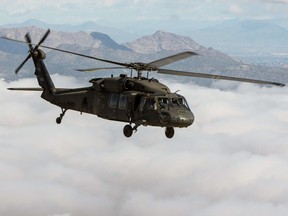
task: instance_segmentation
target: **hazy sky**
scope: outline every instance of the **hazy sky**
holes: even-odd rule
[[[125,23],[133,21],[146,21],[159,20],[163,21],[184,20],[212,20],[238,18],[268,19],[273,18],[288,18],[288,0],[219,0],[215,1],[211,0],[180,0],[176,1],[172,0],[100,0],[96,1],[92,0],[52,0],[48,1],[44,0],[17,0],[13,2],[6,0],[1,0],[0,6],[0,24],[15,23],[26,21],[28,19],[38,19],[52,24],[61,23],[78,24],[87,21],[94,21],[100,24],[118,25],[119,24],[125,25]]]
[[[175,137],[171,140],[166,139],[163,128],[147,127],[139,127],[138,132],[128,139],[122,135],[122,128],[124,124],[100,119],[95,116],[68,111],[61,125],[55,124],[55,118],[60,114],[60,109],[40,99],[40,93],[14,92],[6,91],[7,86],[36,86],[36,79],[26,79],[11,83],[0,81],[0,135],[1,139],[0,146],[0,215],[11,216],[76,216],[80,215],[91,216],[97,215],[108,216],[157,216],[161,215],[172,216],[178,215],[185,216],[197,215],[202,216],[256,216],[282,216],[288,214],[288,88],[271,87],[261,87],[256,85],[242,84],[234,90],[222,90],[185,84],[169,83],[172,91],[180,90],[186,97],[196,117],[196,123],[187,129],[176,129]],[[52,80],[57,80],[56,86],[73,86],[81,84],[75,79],[54,75]]]

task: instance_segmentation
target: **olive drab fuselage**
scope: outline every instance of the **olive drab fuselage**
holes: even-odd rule
[[[168,127],[187,127],[192,124],[194,120],[194,116],[189,107],[184,97],[178,94],[171,93],[168,87],[160,83],[155,79],[140,79],[127,77],[126,75],[120,75],[119,77],[103,78],[98,78],[90,80],[92,87],[75,89],[74,93],[69,90],[66,94],[64,89],[60,94],[56,94],[50,102],[61,107],[62,109],[74,110],[81,112],[93,114],[105,119],[119,121],[136,124],[136,125]]]
[[[150,126],[166,127],[165,134],[168,138],[174,137],[174,127],[188,127],[194,122],[194,116],[189,107],[184,97],[176,93],[172,93],[168,87],[155,79],[149,79],[138,76],[133,78],[123,74],[118,77],[96,78],[90,80],[91,86],[89,87],[68,89],[56,88],[52,80],[44,63],[45,54],[42,50],[38,49],[30,53],[35,66],[35,73],[42,92],[41,97],[51,103],[60,107],[63,111],[55,121],[60,124],[67,110],[71,110],[78,111],[82,113],[89,113],[105,119],[130,123],[123,128],[123,132],[126,137],[130,137],[135,130],[141,125]]]

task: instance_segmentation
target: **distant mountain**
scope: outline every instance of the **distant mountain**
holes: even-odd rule
[[[146,54],[158,52],[160,52],[164,50],[196,50],[200,48],[200,45],[198,44],[189,37],[181,36],[175,34],[162,31],[158,31],[152,35],[148,36],[144,36],[137,40],[132,42],[126,43],[125,45],[130,48],[136,52]]]
[[[137,38],[136,34],[134,34],[128,31],[123,30],[118,28],[99,25],[94,22],[89,21],[81,24],[76,25],[62,24],[52,24],[46,23],[36,19],[31,19],[21,23],[7,24],[0,27],[5,28],[15,28],[32,27],[36,27],[46,29],[50,28],[52,30],[66,32],[77,32],[81,31],[88,32],[99,32],[110,35],[113,39],[120,43],[122,42],[126,42]]]
[[[246,53],[253,52],[267,52],[265,53],[274,52],[288,52],[288,30],[285,28],[272,23],[267,21],[253,20],[230,20],[219,25],[199,30],[190,32],[194,39],[204,44],[231,53],[236,52],[242,52]]]
[[[77,32],[81,31],[88,32],[96,32],[106,34],[118,43],[128,43],[157,30],[160,25],[163,32],[168,31],[178,35],[185,35],[190,37],[197,42],[207,47],[211,47],[229,54],[240,53],[248,54],[251,53],[263,53],[288,52],[288,24],[288,20],[283,19],[265,20],[238,20],[238,19],[222,21],[197,21],[185,20],[177,21],[175,20],[168,23],[162,23],[159,21],[150,22],[148,26],[146,22],[134,22],[128,23],[123,27],[112,27],[100,25],[94,22],[86,22],[78,25],[60,24],[51,24],[40,21],[36,19],[32,19],[21,23],[10,24],[2,26],[4,28],[15,28],[32,27],[32,26],[45,29],[50,28],[51,30],[63,32]],[[133,46],[130,44],[125,44],[128,46]]]
[[[97,32],[93,32],[89,35],[91,35],[93,39],[100,41],[101,41],[101,45],[105,46],[105,47],[113,49],[130,50],[130,49],[125,46],[121,45],[120,45],[113,40],[106,34],[101,33]]]
[[[90,33],[81,31],[82,32],[71,32],[53,31],[49,36],[45,42],[46,45],[54,47],[57,47],[61,45],[72,45],[90,48],[99,48],[100,46],[113,49],[117,49],[130,50],[125,46],[121,45],[116,42],[107,35],[99,32],[94,32]],[[24,41],[24,36],[28,31],[35,44],[37,42],[38,42],[46,30],[41,28],[35,27],[23,27],[19,28],[0,28],[0,32],[1,36],[15,39]],[[11,49],[12,44],[15,46],[14,41],[13,43],[8,41],[2,40],[0,42],[0,49],[7,52],[11,51],[15,54],[15,48]],[[17,48],[20,44],[16,44]],[[22,53],[22,49],[18,51]],[[8,49],[7,44],[10,44]]]
[[[259,79],[288,82],[288,72],[283,68],[273,68],[250,65],[234,59],[223,53],[212,48],[207,48],[197,43],[189,37],[175,34],[163,31],[158,31],[151,35],[144,36],[134,41],[123,44],[119,44],[109,37],[109,35],[97,32],[66,32],[53,30],[44,44],[50,46],[97,57],[119,62],[150,62],[170,55],[189,50],[199,53],[199,55],[172,64],[165,67],[180,70],[211,73],[241,77],[247,77]],[[60,52],[45,50],[47,54],[46,64],[50,72],[76,76],[91,76],[86,74],[75,72],[74,68],[90,68],[108,66],[105,63]],[[23,61],[27,54],[28,49],[27,45],[4,40],[0,39],[0,77],[7,79],[15,79],[15,75],[11,72]],[[24,35],[29,32],[34,43],[38,42],[46,30],[41,28],[33,27],[22,27],[20,28],[0,28],[0,36],[23,40]],[[25,77],[33,76],[34,68],[30,61],[23,69],[21,75]],[[176,79],[180,81],[187,81],[188,78],[174,77],[171,79]],[[107,71],[97,73],[97,76],[107,76]],[[210,83],[212,80],[204,81],[198,79],[197,83]],[[90,75],[95,77],[95,74]]]
[[[194,51],[201,55],[200,60],[194,63],[201,64],[202,69],[210,71],[209,65],[213,63],[215,68],[222,65],[230,66],[239,64],[239,62],[225,54],[216,50],[212,48],[207,48],[197,43],[189,37],[162,31],[159,30],[152,35],[144,36],[132,42],[126,43],[125,45],[134,51],[138,53],[146,54],[146,55],[155,53],[168,52],[180,52],[190,50]]]

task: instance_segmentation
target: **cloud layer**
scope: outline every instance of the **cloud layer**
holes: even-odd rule
[[[166,139],[162,128],[146,127],[139,127],[138,132],[128,139],[122,135],[123,123],[107,121],[88,114],[79,115],[75,112],[67,112],[61,125],[56,125],[55,118],[60,114],[60,109],[40,99],[40,93],[11,92],[6,90],[7,87],[36,85],[34,78],[11,83],[0,81],[0,114],[0,149],[0,215],[12,216],[23,215],[63,216],[88,215],[120,216],[145,215],[198,215],[203,216],[224,215],[245,215],[280,216],[288,214],[288,157],[288,88],[261,87],[247,84],[240,85],[234,90],[223,90],[201,87],[193,85],[170,83],[172,91],[180,90],[186,97],[196,117],[196,123],[187,129],[176,129],[175,137],[171,140]],[[79,84],[75,79],[54,75],[58,86]]]

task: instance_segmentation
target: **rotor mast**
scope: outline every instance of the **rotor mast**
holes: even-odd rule
[[[152,65],[145,63],[139,62],[135,62],[137,63],[131,63],[126,66],[128,67],[132,70],[136,70],[137,72],[137,79],[139,79],[140,80],[142,76],[143,72],[143,71],[147,71],[148,73],[153,71],[157,72],[158,70],[158,68]]]

